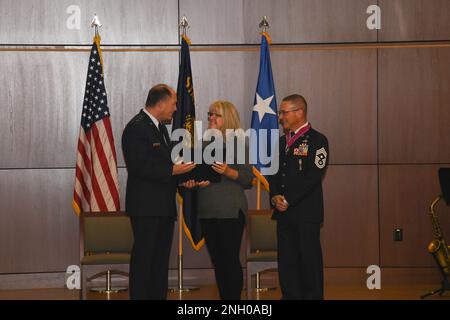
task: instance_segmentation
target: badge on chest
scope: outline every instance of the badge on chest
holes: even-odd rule
[[[307,142],[308,141],[304,141],[297,147],[299,148],[294,148],[293,153],[295,156],[299,156],[306,157],[308,156],[308,152],[309,146]]]

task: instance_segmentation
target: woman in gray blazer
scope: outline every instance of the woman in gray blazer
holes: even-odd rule
[[[216,183],[201,183],[197,195],[197,205],[198,213],[207,248],[214,266],[215,276],[221,299],[232,300],[239,300],[243,286],[243,273],[240,261],[240,250],[243,232],[248,208],[247,200],[244,190],[252,188],[252,166],[246,161],[242,164],[237,164],[239,158],[234,151],[235,160],[233,164],[221,163],[213,163],[212,168],[221,175],[221,181]],[[227,101],[217,101],[211,104],[208,114],[208,129],[219,129],[226,142],[226,129],[241,129],[239,115],[234,105]],[[247,153],[243,160],[249,159]]]

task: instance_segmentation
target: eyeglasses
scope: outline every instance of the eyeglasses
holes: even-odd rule
[[[298,110],[301,108],[295,108],[297,109],[288,110],[284,111],[284,110],[279,111],[278,114],[279,116],[283,115],[283,116],[290,112],[293,112]]]
[[[208,117],[208,118],[213,116],[217,117],[221,117],[223,116],[217,113],[209,112],[207,113]]]

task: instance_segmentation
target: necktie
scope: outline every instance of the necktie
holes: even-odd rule
[[[161,123],[159,123],[158,128],[161,135],[165,144],[166,144],[167,147],[168,145],[168,143],[165,131],[164,125]]]

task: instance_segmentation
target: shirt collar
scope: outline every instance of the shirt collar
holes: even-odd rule
[[[309,122],[306,122],[306,123],[297,129],[295,130],[295,134],[300,130],[305,127],[309,125]]]
[[[147,114],[158,129],[159,129],[159,121],[150,113],[145,109],[147,108],[143,108],[143,111]]]

